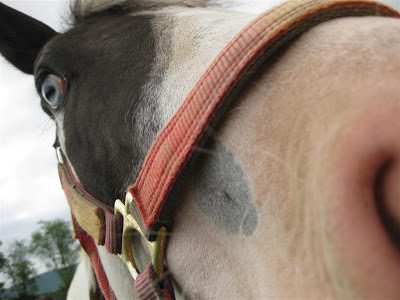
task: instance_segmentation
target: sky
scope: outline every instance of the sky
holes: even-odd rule
[[[70,212],[59,181],[57,171],[57,160],[52,146],[55,135],[55,125],[41,109],[39,103],[39,99],[34,88],[33,77],[20,72],[7,62],[0,56],[0,192],[0,239],[3,243],[1,250],[5,250],[14,239],[28,239],[37,226],[38,220],[49,220],[57,218],[70,219]],[[68,0],[53,0],[49,1],[37,0],[27,0],[23,1],[13,0],[2,1],[2,2],[27,14],[42,21],[57,31],[65,31],[64,20],[68,13]],[[230,0],[234,4],[234,9],[254,13],[261,13],[282,0]],[[400,9],[400,0],[387,0],[385,2]]]
[[[39,100],[34,88],[33,77],[22,73],[7,62],[0,56],[0,139],[1,143],[0,152],[0,239],[3,243],[2,250],[7,249],[8,245],[15,239],[28,239],[32,231],[36,229],[38,220],[50,220],[56,218],[70,219],[68,206],[59,183],[54,152],[51,146],[55,135],[54,125],[40,109]],[[60,11],[67,7],[65,2],[57,1],[32,1],[1,1],[4,3],[45,22],[57,30],[61,30]]]

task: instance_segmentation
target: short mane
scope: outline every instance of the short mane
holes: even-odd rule
[[[110,12],[129,13],[146,10],[150,10],[163,7],[174,6],[199,7],[204,7],[209,4],[210,0],[75,0],[71,7],[71,18],[73,23],[77,24],[81,23],[85,20],[94,15],[97,15],[101,13]]]

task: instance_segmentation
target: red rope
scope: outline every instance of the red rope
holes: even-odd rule
[[[91,236],[84,232],[82,228],[76,223],[75,219],[73,219],[76,238],[78,238],[82,247],[90,258],[92,266],[94,270],[97,281],[104,296],[108,300],[117,300],[115,295],[110,286],[101,261],[96,244]]]

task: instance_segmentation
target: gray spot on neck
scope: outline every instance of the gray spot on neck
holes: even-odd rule
[[[218,142],[211,139],[207,147],[210,150],[199,159],[198,168],[196,173],[195,186],[199,208],[203,213],[212,219],[229,234],[237,234],[241,233],[247,236],[252,235],[258,224],[258,215],[257,210],[252,200],[251,194],[246,177],[241,168],[235,160],[233,155],[228,149]]]

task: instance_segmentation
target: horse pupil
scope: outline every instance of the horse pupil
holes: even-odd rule
[[[52,96],[53,96],[56,91],[54,87],[49,87],[47,91],[46,90],[45,95],[46,99],[50,100]]]

